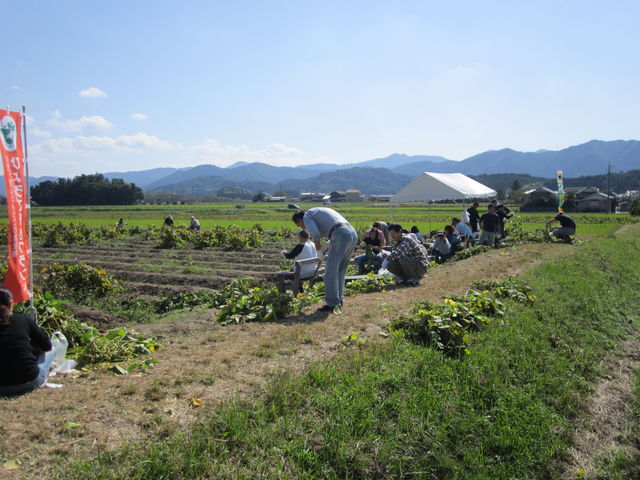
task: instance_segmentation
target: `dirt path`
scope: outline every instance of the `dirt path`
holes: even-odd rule
[[[575,247],[563,245],[534,244],[514,249],[498,250],[437,268],[416,288],[402,288],[374,294],[360,295],[347,299],[343,316],[322,316],[313,313],[315,306],[301,315],[278,323],[255,323],[222,327],[212,325],[212,312],[203,310],[173,315],[156,324],[137,326],[137,330],[163,337],[163,347],[157,354],[159,364],[144,375],[115,376],[107,371],[85,372],[53,381],[65,384],[63,389],[42,389],[18,398],[0,400],[0,462],[19,462],[18,470],[0,472],[0,478],[46,478],[48,466],[60,463],[61,459],[88,457],[150,434],[170,435],[189,425],[197,416],[235,395],[255,392],[280,372],[304,369],[314,362],[334,355],[343,337],[356,331],[363,338],[375,338],[389,320],[411,309],[414,301],[428,299],[437,302],[443,295],[464,293],[473,281],[484,279],[502,279],[571,252]]]

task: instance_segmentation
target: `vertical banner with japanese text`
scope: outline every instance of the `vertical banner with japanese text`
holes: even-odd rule
[[[565,199],[565,195],[563,183],[563,172],[559,170],[557,172],[557,188],[558,208],[558,212],[562,212]]]
[[[6,191],[8,215],[8,268],[3,285],[13,293],[14,303],[26,301],[31,297],[29,280],[30,270],[30,248],[27,230],[28,213],[29,208],[27,186],[25,175],[25,161],[22,138],[23,128],[23,118],[21,113],[5,110],[0,110],[0,154],[2,158]]]

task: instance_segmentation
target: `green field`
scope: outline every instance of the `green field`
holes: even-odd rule
[[[286,228],[295,228],[290,219],[294,210],[288,209],[285,204],[246,203],[244,209],[238,209],[231,203],[220,204],[166,205],[99,206],[95,207],[32,207],[32,223],[64,223],[79,222],[92,226],[113,225],[122,217],[129,226],[160,226],[166,216],[172,215],[177,225],[189,225],[189,216],[196,216],[204,228],[210,228],[216,225],[228,226],[234,224],[244,228],[260,223],[265,229]],[[441,228],[450,222],[452,217],[459,216],[463,208],[463,204],[435,204],[430,207],[420,203],[408,204],[360,203],[337,203],[330,206],[342,214],[356,227],[363,228],[377,220],[398,222],[407,227],[417,225],[422,232]],[[610,233],[620,224],[635,223],[634,219],[627,214],[573,214],[578,226],[578,234],[601,235]],[[525,229],[533,229],[541,227],[552,215],[548,213],[525,213],[518,215],[524,223]],[[318,203],[301,203],[299,207],[306,209],[318,206]],[[485,204],[481,204],[480,211],[485,211]],[[6,223],[6,216],[1,221]]]

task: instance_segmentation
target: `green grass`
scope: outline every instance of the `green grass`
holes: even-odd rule
[[[632,235],[624,239],[604,238],[578,247],[572,256],[540,267],[525,276],[538,300],[531,306],[511,305],[503,322],[497,322],[475,337],[468,357],[462,360],[445,358],[435,350],[409,343],[399,338],[352,347],[332,361],[320,363],[301,376],[287,376],[272,384],[259,399],[229,402],[186,433],[131,446],[89,462],[74,464],[65,478],[280,478],[321,479],[417,478],[432,479],[555,479],[557,463],[562,460],[568,447],[573,418],[581,413],[582,400],[588,395],[602,359],[637,325],[628,323],[639,302],[640,241],[638,225],[627,229]]]

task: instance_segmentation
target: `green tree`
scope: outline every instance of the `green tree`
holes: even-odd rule
[[[519,180],[517,179],[518,178],[514,179],[511,185],[511,188],[512,192],[517,192],[521,187]]]
[[[640,198],[636,198],[631,205],[630,210],[629,210],[631,215],[636,216],[640,216]]]
[[[264,202],[266,198],[266,194],[262,191],[260,191],[260,192],[254,195],[251,200],[253,202]]]

